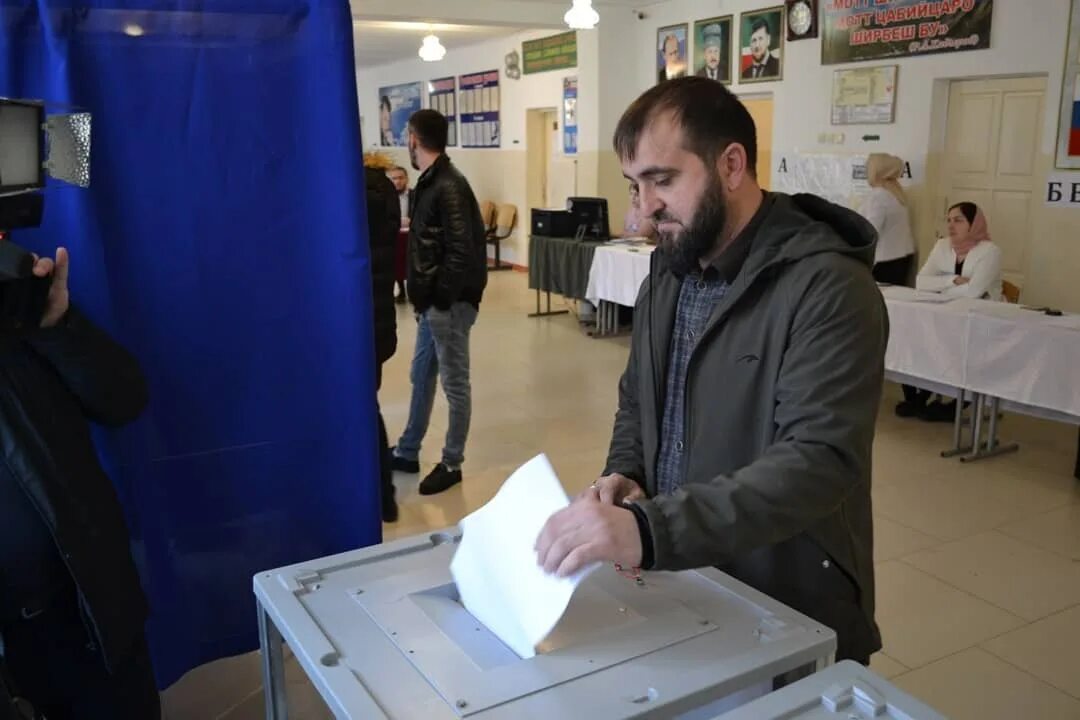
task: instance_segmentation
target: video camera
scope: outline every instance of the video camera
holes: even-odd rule
[[[91,119],[88,113],[48,114],[42,101],[0,98],[0,333],[37,327],[45,309],[51,278],[39,278],[33,275],[35,256],[12,242],[5,236],[12,229],[40,226],[43,213],[47,177],[84,188],[89,186],[89,164]]]

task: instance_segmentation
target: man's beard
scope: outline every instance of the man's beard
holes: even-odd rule
[[[681,277],[693,272],[701,272],[700,260],[714,250],[720,239],[727,217],[724,189],[719,177],[714,171],[711,175],[710,179],[699,205],[689,225],[676,233],[660,232],[658,250],[661,258],[676,275]],[[666,221],[676,220],[664,210],[654,215],[654,221],[658,223]]]
[[[410,146],[408,149],[411,164],[414,169],[415,170],[419,171],[420,169],[417,156],[417,151],[415,146]]]

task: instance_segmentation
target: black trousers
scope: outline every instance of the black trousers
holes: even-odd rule
[[[897,259],[876,263],[873,268],[872,273],[876,282],[893,285],[908,286],[914,258],[912,254]]]
[[[161,720],[160,703],[145,637],[140,636],[136,647],[110,670],[105,664],[100,651],[93,643],[78,607],[75,591],[74,587],[36,617],[7,623],[0,631],[3,642],[4,662],[17,695],[27,700],[39,714],[51,720]]]
[[[388,436],[384,420],[376,397],[376,412],[378,420],[378,447],[382,501],[384,505],[394,498],[395,490],[393,483],[392,454],[390,448]],[[377,393],[381,388],[382,366],[380,362],[377,366],[376,389]]]

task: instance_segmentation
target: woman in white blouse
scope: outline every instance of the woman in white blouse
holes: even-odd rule
[[[961,202],[949,208],[947,220],[949,237],[939,240],[918,275],[916,283],[917,289],[958,297],[983,298],[999,301],[1003,299],[1002,290],[1001,249],[991,241],[985,213],[973,203]]]
[[[916,278],[916,289],[940,293],[950,296],[1002,300],[1001,249],[991,241],[986,216],[974,203],[962,202],[950,207],[947,217],[948,238],[939,239]],[[896,408],[897,415],[904,417],[916,416],[924,420],[934,422],[952,422],[955,415],[955,402],[939,399],[930,403],[931,392],[904,385],[904,400]]]
[[[905,163],[899,158],[889,154],[873,153],[867,159],[868,181],[872,189],[860,208],[861,214],[874,226],[878,233],[873,274],[878,283],[909,286],[914,258],[915,245],[911,229],[907,200],[899,181]]]

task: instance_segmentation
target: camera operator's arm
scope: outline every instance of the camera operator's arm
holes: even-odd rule
[[[135,420],[147,405],[148,393],[145,379],[134,357],[71,305],[67,288],[68,268],[68,253],[60,248],[55,263],[47,259],[39,260],[33,272],[42,277],[54,271],[54,276],[41,328],[25,337],[28,344],[53,367],[71,392],[77,397],[87,417],[97,423],[109,426],[119,426]]]

